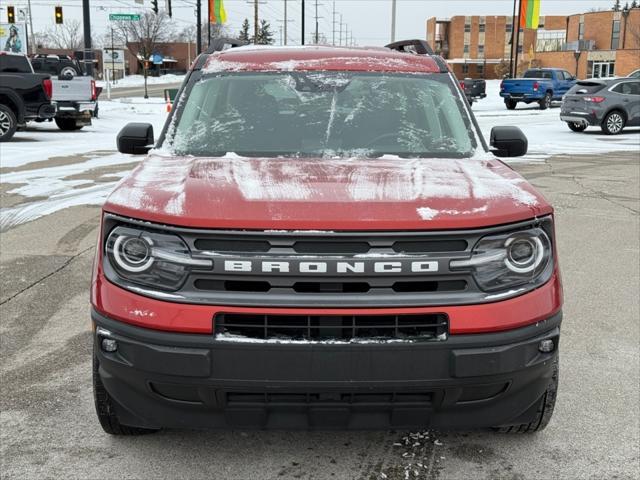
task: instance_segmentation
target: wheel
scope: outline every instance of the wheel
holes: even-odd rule
[[[0,104],[0,142],[8,141],[12,138],[16,131],[17,127],[17,119],[15,113],[8,107],[6,105]]]
[[[530,423],[495,428],[494,430],[501,433],[512,433],[516,434],[527,433],[532,433],[541,431],[548,425],[553,414],[556,401],[558,387],[559,369],[558,359],[556,358],[553,365],[553,372],[552,377],[546,391],[540,400],[536,413],[536,418]]]
[[[59,72],[59,76],[62,77],[72,78],[78,75],[80,73],[74,67],[70,66],[66,66],[62,68],[61,68]]]
[[[576,132],[583,132],[587,127],[587,125],[583,123],[571,122],[567,122],[568,127],[573,131]]]
[[[619,111],[612,111],[607,114],[602,121],[601,128],[603,132],[609,135],[615,135],[620,133],[623,129],[626,123],[626,120],[623,114]]]
[[[112,435],[121,435],[126,436],[150,434],[156,432],[157,430],[122,425],[119,420],[113,406],[111,399],[102,382],[99,375],[99,363],[94,351],[93,358],[93,373],[92,371],[94,399],[96,411],[100,424],[105,432]]]
[[[551,92],[547,92],[544,97],[544,98],[539,101],[540,108],[541,110],[545,110],[551,107],[552,99],[552,94]]]
[[[84,127],[81,125],[77,125],[76,119],[70,118],[60,118],[56,117],[55,120],[56,124],[61,130],[66,131],[73,131],[82,129]]]
[[[512,100],[508,99],[510,100],[505,100],[505,104],[507,109],[510,110],[514,110],[516,107],[518,102],[514,100]]]

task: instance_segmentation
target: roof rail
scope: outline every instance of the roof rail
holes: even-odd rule
[[[233,38],[229,38],[221,37],[213,40],[209,47],[204,53],[209,54],[245,45],[248,43],[245,41]]]
[[[386,45],[385,48],[387,48],[401,52],[412,53],[423,55],[434,55],[434,52],[429,43],[423,40],[414,39],[412,40],[406,40],[394,42]]]

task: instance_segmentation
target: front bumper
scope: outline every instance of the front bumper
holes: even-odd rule
[[[106,317],[93,310],[92,317],[97,333],[94,339],[100,377],[113,400],[121,423],[138,427],[209,428],[249,427],[254,428],[319,428],[364,429],[432,427],[451,428],[475,428],[525,423],[532,420],[551,378],[559,340],[561,312],[534,325],[498,333],[453,335],[443,342],[364,344],[280,344],[222,342],[210,335],[162,332],[136,327]],[[99,348],[103,337],[115,338],[118,346],[116,352],[108,353]],[[538,348],[541,340],[552,339],[555,347],[551,353],[541,353]]]

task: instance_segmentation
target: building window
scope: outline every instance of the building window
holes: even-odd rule
[[[471,30],[471,24],[469,23],[465,23],[464,30],[465,33],[469,33]]]
[[[469,68],[468,64],[462,64],[462,73],[464,74],[468,74],[469,70]]]
[[[469,53],[469,45],[464,45],[464,48],[463,53]]]
[[[478,56],[484,56],[484,45],[478,45]]]
[[[484,75],[484,65],[482,64],[477,64],[476,66],[476,70],[479,75]]]
[[[611,50],[615,50],[619,48],[620,33],[620,21],[618,20],[614,20],[613,23],[612,29],[611,46]]]
[[[481,33],[485,32],[485,25],[486,24],[482,23],[480,24],[479,25],[479,32]]]
[[[540,29],[544,29],[545,25],[545,16],[539,16],[539,23],[538,28]]]
[[[513,24],[510,22],[509,21],[506,25],[506,31],[507,33],[511,33],[512,31]]]
[[[523,45],[518,45],[518,52],[519,54],[523,53]]]
[[[579,24],[578,37],[579,40],[584,40],[584,23],[582,20]]]

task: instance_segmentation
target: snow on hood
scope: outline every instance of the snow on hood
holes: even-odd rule
[[[400,224],[407,228],[448,228],[523,220],[552,211],[547,203],[521,176],[495,159],[327,159],[247,158],[228,156],[219,158],[167,157],[151,155],[117,186],[105,205],[106,210],[152,221],[192,226],[248,228],[334,229],[374,229],[397,228]]]

